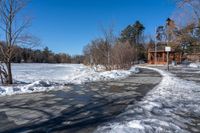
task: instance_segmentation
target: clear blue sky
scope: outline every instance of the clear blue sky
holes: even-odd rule
[[[95,38],[101,35],[101,27],[102,25],[106,26],[114,22],[116,32],[118,33],[129,24],[133,24],[137,20],[141,21],[144,25],[146,27],[145,34],[152,34],[155,32],[155,28],[160,25],[163,25],[166,19],[166,18],[170,17],[175,9],[175,5],[172,0],[32,0],[27,9],[28,13],[30,13],[34,18],[32,23],[32,27],[30,28],[30,32],[39,37],[42,41],[42,46],[47,46],[53,51],[57,53],[62,52],[68,53],[73,55],[76,54],[81,54],[84,46],[89,43],[91,39]]]

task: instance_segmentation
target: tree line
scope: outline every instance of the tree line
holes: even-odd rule
[[[12,63],[71,63],[78,64],[83,63],[84,57],[83,55],[72,55],[74,56],[64,53],[55,53],[51,51],[48,47],[46,47],[42,50],[38,49],[27,48],[25,47],[23,48],[16,45],[15,46],[14,44],[13,49],[16,52],[13,54],[13,58],[11,60]],[[1,46],[3,50],[6,46],[5,42],[0,42],[0,48]],[[0,61],[3,61],[4,59],[3,53],[0,50]]]
[[[129,25],[123,30],[121,32],[120,36],[118,36],[114,35],[114,31],[112,26],[111,25],[108,29],[104,29],[102,33],[103,33],[103,36],[92,40],[89,44],[85,46],[83,53],[84,53],[84,64],[89,65],[101,65],[105,66],[107,70],[116,69],[127,69],[135,63],[140,60],[146,60],[146,52],[143,33],[145,28],[141,22],[137,20],[134,24],[130,25]]]
[[[14,58],[12,58],[12,63],[71,63],[78,64],[83,63],[83,56],[81,55],[76,55],[72,56],[68,54],[64,53],[58,53],[58,54],[53,52],[47,47],[46,47],[42,50],[36,49],[38,50],[34,50],[30,48],[24,48],[16,47],[15,50],[16,52]]]

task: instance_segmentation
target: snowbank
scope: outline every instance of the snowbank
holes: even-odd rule
[[[189,67],[194,68],[200,68],[200,62],[196,63],[191,63],[190,62]]]
[[[96,132],[107,133],[147,133],[145,132],[152,133],[158,133],[162,132],[173,133],[183,133],[196,132],[200,132],[199,126],[200,110],[200,84],[198,84],[180,79],[169,73],[155,68],[147,68],[158,72],[163,76],[161,83],[155,88],[147,94],[147,95],[143,100],[139,102],[134,105],[130,105],[125,112],[119,116],[119,122],[109,123],[105,125],[98,128]],[[141,67],[146,68],[148,67]]]
[[[138,73],[139,71],[140,70],[136,67],[132,67],[130,70],[119,70],[105,71],[97,72],[96,69],[90,68],[89,67],[82,69],[78,69],[73,73],[67,77],[66,76],[66,81],[67,79],[68,83],[77,84],[81,84],[86,82],[101,81],[113,80],[120,79],[128,77],[131,73]]]
[[[14,81],[19,85],[9,86],[1,86],[0,84],[0,96],[17,94],[28,93],[36,92],[47,91],[55,89],[61,89],[67,84],[81,84],[86,82],[113,80],[118,79],[125,78],[131,74],[131,73],[135,73],[139,72],[139,68],[133,67],[129,70],[125,71],[126,70],[121,70],[105,71],[97,72],[96,69],[85,66],[81,64],[13,64],[13,73]]]
[[[0,86],[0,96],[9,95],[20,94],[27,93],[40,92],[45,91],[49,91],[55,89],[60,89],[64,88],[64,86],[54,83],[47,81],[36,81],[30,84],[27,84],[23,85],[25,84],[10,86]]]

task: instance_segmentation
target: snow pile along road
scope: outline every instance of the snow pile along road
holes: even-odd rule
[[[91,68],[83,65],[81,64],[13,64],[13,75],[16,85],[10,86],[4,86],[0,85],[0,96],[17,94],[28,93],[46,91],[57,89],[63,89],[63,86],[64,88],[66,84],[81,84],[87,82],[107,80],[112,80],[124,78],[128,77],[131,73],[136,73],[140,70],[134,67],[133,66],[130,70],[124,71],[126,70],[116,70],[110,71],[98,72]]]
[[[194,68],[200,68],[200,62],[196,63],[191,63],[190,62],[189,67]]]
[[[136,67],[133,67],[129,70],[118,70],[104,71],[98,72],[92,68],[86,67],[82,68],[84,69],[78,69],[73,73],[70,75],[66,77],[66,81],[68,81],[67,83],[77,84],[81,84],[87,82],[100,81],[104,81],[120,79],[128,77],[131,73],[138,73],[139,71],[140,70]]]
[[[155,68],[141,67],[144,68],[151,69],[156,71],[160,73],[163,77],[162,81],[158,86],[148,93],[146,97],[141,101],[133,105],[130,105],[125,112],[126,113],[121,114],[115,122],[105,124],[99,127],[96,132],[99,133],[186,133],[193,132],[200,133],[200,84],[198,84],[180,79],[169,73]]]
[[[64,86],[59,84],[47,81],[35,81],[35,82],[28,84],[22,84],[10,86],[0,86],[0,96],[9,95],[20,94],[27,93],[40,92],[45,91],[49,91],[55,89],[60,89],[64,88]]]

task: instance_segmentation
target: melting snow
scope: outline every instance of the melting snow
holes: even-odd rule
[[[190,81],[187,81],[180,79],[169,73],[155,68],[143,67],[141,68],[146,68],[151,69],[160,73],[163,77],[163,78],[160,84],[147,94],[143,100],[133,105],[130,105],[124,113],[118,116],[119,120],[115,122],[106,124],[99,127],[96,132],[107,133],[166,133],[177,133],[200,132],[200,84],[195,83]]]
[[[190,62],[189,67],[196,68],[200,68],[200,62],[196,63],[191,63]]]

